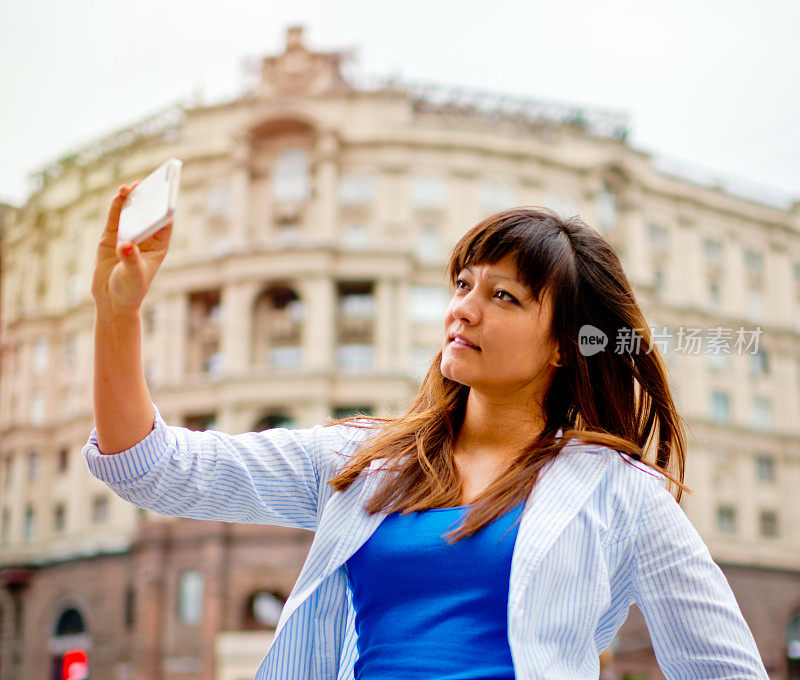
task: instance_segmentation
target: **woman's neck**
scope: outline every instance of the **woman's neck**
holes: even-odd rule
[[[470,390],[465,409],[463,422],[458,434],[455,446],[456,453],[463,455],[479,454],[497,456],[514,455],[524,445],[537,437],[544,428],[545,421],[542,409],[537,406],[533,411],[528,403],[524,408],[518,401],[500,398],[489,398]]]

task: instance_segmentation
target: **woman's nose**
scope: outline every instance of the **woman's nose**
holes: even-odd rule
[[[480,306],[473,290],[463,295],[455,297],[452,304],[451,311],[455,319],[461,319],[466,321],[471,324],[475,324],[480,320],[481,314]]]

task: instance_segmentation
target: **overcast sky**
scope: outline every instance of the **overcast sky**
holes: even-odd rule
[[[138,0],[126,3],[106,1],[0,0],[0,201],[21,205],[29,194],[28,173],[89,142],[201,91],[206,103],[235,95],[248,84],[243,62],[283,50],[287,25],[304,24],[307,46],[322,51],[356,48],[355,71],[367,75],[395,75],[407,81],[437,83],[620,110],[629,114],[632,145],[709,175],[718,175],[780,198],[800,198],[800,0],[608,0],[563,0],[543,2],[532,0],[253,0]]]

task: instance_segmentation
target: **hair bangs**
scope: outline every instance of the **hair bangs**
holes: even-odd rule
[[[560,231],[550,211],[545,209],[538,210],[538,219],[533,219],[530,210],[513,209],[496,214],[482,221],[460,240],[452,252],[447,270],[449,284],[454,285],[459,274],[464,268],[480,264],[494,264],[510,254],[514,261],[518,280],[527,286],[536,301],[540,303],[543,292],[558,289],[564,277],[568,276],[564,255],[569,246],[566,238],[559,238]]]

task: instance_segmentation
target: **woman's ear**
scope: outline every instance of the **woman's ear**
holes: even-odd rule
[[[561,358],[561,354],[557,343],[550,358],[550,364],[556,367],[560,367],[564,365],[563,364]]]

